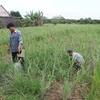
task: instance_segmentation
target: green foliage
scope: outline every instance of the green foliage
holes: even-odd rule
[[[55,16],[57,17],[53,17],[52,19],[47,19],[47,23],[50,23],[55,24],[55,25],[59,23],[60,24],[74,24],[72,23],[77,24],[100,24],[100,20],[94,20],[90,18],[86,18],[84,19],[82,18],[78,20],[74,19],[65,19],[64,17],[60,16]]]
[[[93,22],[91,18],[84,18],[86,19],[81,18],[79,21],[80,24],[93,24]]]
[[[41,11],[35,12],[35,13],[32,11],[31,10],[29,14],[28,12],[25,16],[25,18],[27,18],[33,20],[35,26],[42,26],[44,22],[42,22],[46,20],[46,17],[43,16],[43,12]]]
[[[100,96],[99,94],[100,92],[100,66],[99,68],[100,64],[98,64],[98,65],[95,69],[94,76],[93,77],[93,81],[90,93],[89,98],[89,100],[99,100]]]
[[[54,18],[53,18],[51,22],[53,22],[51,23],[55,25],[59,23],[58,19]]]
[[[37,11],[39,12],[35,12],[34,15],[34,19],[37,20],[41,20],[43,17],[43,12],[41,11]]]
[[[34,12],[32,11],[31,10],[29,14],[27,11],[27,15],[26,13],[25,18],[27,18],[33,20],[34,20]]]
[[[22,17],[19,11],[12,11],[10,12],[11,16],[16,17],[21,17],[22,19]]]
[[[26,18],[21,20],[21,25],[24,27],[33,26],[33,22],[34,24],[33,20],[29,19],[30,18]]]
[[[57,24],[59,23],[64,24],[66,23],[66,21],[64,17],[60,15],[60,16],[53,17],[51,20],[52,24],[56,25]]]
[[[14,72],[9,73],[8,79],[10,79],[6,81],[10,81],[10,86],[11,84],[10,88],[13,88],[13,92],[14,91],[18,90],[16,91],[20,94],[28,94],[32,93],[34,95],[40,94],[41,93],[40,86],[40,79],[37,77],[32,76],[32,77],[29,76],[22,73],[15,69]]]

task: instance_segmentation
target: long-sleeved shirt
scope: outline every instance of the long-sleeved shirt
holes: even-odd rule
[[[17,52],[18,50],[18,45],[23,43],[22,40],[21,32],[17,30],[14,30],[16,31],[12,34],[11,32],[10,37],[10,46],[11,52]]]
[[[85,61],[83,57],[78,53],[77,52],[73,52],[72,57],[73,60],[79,62],[81,64],[83,64]]]

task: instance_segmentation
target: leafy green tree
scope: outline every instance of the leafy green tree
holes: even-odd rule
[[[48,21],[47,17],[44,16],[42,19],[43,21],[43,23],[47,23]]]
[[[92,24],[93,22],[93,20],[89,17],[90,18],[85,18],[85,23],[88,24]]]
[[[24,18],[26,19],[22,19],[21,24],[23,27],[33,26],[33,20],[32,20],[28,18]]]
[[[11,16],[16,17],[22,17],[19,11],[12,11],[10,12]]]
[[[43,12],[41,11],[35,12],[35,13],[32,11],[31,10],[29,14],[28,12],[25,16],[25,18],[29,18],[29,19],[33,20],[35,26],[39,26],[43,25],[43,20],[46,18],[43,16]]]
[[[47,23],[52,23],[51,19],[47,19]]]
[[[90,17],[88,18],[84,18],[86,19],[81,18],[79,21],[80,24],[93,24],[94,22]]]
[[[27,15],[26,13],[25,18],[32,19],[30,20],[35,20],[34,17],[34,13],[35,12],[31,11],[28,13],[27,11]]]
[[[43,12],[41,11],[36,12],[34,13],[34,17],[36,20],[40,20],[43,19]]]
[[[55,18],[52,18],[51,22],[53,22],[51,23],[55,25],[59,23],[59,20]]]
[[[51,20],[52,24],[56,25],[57,24],[60,22],[59,17],[57,16],[53,17]]]
[[[56,16],[51,19],[53,24],[55,25],[59,23],[61,24],[65,24],[66,22],[66,20],[63,16],[59,15],[60,16]]]
[[[79,21],[79,24],[85,24],[84,19],[82,17]]]
[[[96,24],[100,24],[100,20],[94,20],[95,25]]]
[[[66,23],[66,20],[63,16],[59,15],[58,17],[59,23],[64,24]]]

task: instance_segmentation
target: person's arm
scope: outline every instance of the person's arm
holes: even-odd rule
[[[19,44],[18,47],[18,54],[22,53],[21,52],[21,45],[23,44]]]
[[[21,47],[23,42],[22,41],[22,37],[20,32],[19,31],[18,38],[19,43],[18,47],[18,51],[19,55],[21,51]]]
[[[77,54],[75,54],[74,56],[73,54],[73,59],[72,60],[73,62],[77,61]]]

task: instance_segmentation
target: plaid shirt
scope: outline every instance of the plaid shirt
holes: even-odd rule
[[[17,52],[18,50],[18,45],[23,43],[22,40],[21,32],[17,30],[16,29],[13,35],[11,32],[10,37],[10,46],[11,52]]]

